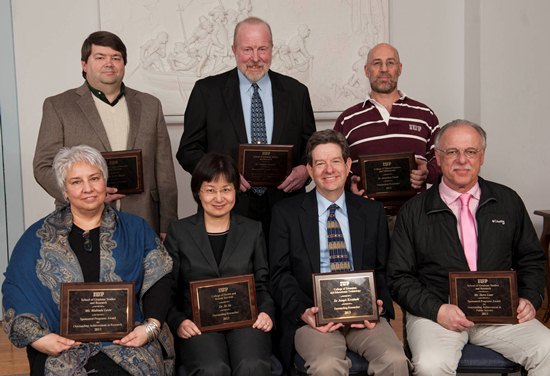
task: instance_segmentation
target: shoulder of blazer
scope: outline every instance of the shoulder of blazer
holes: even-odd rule
[[[346,190],[346,205],[348,206],[348,210],[358,210],[365,211],[369,213],[377,213],[381,211],[384,213],[383,205],[381,202],[364,198],[365,197],[358,196]]]
[[[291,91],[293,92],[297,90],[303,90],[308,88],[300,82],[292,77],[288,76],[269,70],[268,73],[273,87],[280,90]]]
[[[196,81],[195,86],[200,87],[216,87],[225,88],[227,85],[234,86],[234,85],[238,87],[239,79],[238,81],[237,67],[228,71],[219,74],[206,77]]]

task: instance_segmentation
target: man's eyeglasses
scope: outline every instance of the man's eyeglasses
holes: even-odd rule
[[[462,153],[469,159],[473,159],[477,157],[483,151],[482,149],[472,148],[467,148],[462,150],[455,148],[450,148],[448,149],[435,149],[444,154],[445,158],[450,159],[457,159],[461,152]]]
[[[217,190],[213,188],[209,188],[201,189],[200,191],[205,195],[208,197],[212,197],[217,196],[218,192],[219,193],[223,196],[227,196],[232,194],[234,192],[234,188],[232,187],[224,187],[218,190]]]

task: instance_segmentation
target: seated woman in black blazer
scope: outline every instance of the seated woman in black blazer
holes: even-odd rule
[[[174,260],[173,271],[176,283],[173,306],[169,312],[167,321],[175,337],[177,365],[183,364],[187,375],[270,375],[271,340],[269,333],[273,326],[274,304],[268,289],[269,277],[266,246],[260,223],[232,213],[240,183],[240,176],[232,159],[225,155],[210,153],[204,156],[197,165],[192,176],[191,187],[194,198],[201,207],[195,215],[173,222],[168,229],[165,245]],[[241,275],[254,273],[258,313],[258,317],[252,327],[213,332],[202,333],[192,320],[189,281]]]

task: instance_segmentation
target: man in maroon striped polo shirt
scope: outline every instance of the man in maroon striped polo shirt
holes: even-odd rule
[[[424,104],[410,98],[397,88],[398,79],[401,74],[402,68],[398,51],[392,46],[386,43],[382,43],[375,46],[369,51],[364,69],[366,75],[370,82],[371,90],[365,101],[357,104],[344,111],[337,119],[334,128],[345,136],[349,143],[352,160],[352,191],[358,194],[363,194],[364,190],[358,191],[355,184],[360,182],[359,156],[378,154],[409,152],[414,152],[417,165],[417,169],[412,170],[410,177],[412,187],[420,190],[428,183],[433,183],[437,181],[440,171],[434,156],[434,140],[439,128],[438,118],[432,110]]]

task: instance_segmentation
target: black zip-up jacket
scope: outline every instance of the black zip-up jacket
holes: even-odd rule
[[[457,231],[457,220],[454,214],[442,200],[439,194],[439,185],[435,184],[427,191],[409,200],[400,210],[393,235],[387,268],[388,282],[393,299],[407,311],[415,315],[436,321],[438,311],[442,304],[449,303],[449,288],[448,273],[452,271],[469,271],[469,269]],[[516,192],[505,186],[479,178],[481,193],[480,202],[475,215],[478,229],[478,256],[477,265],[478,271],[495,271],[516,270],[517,276],[519,297],[528,299],[536,309],[542,304],[545,285],[545,256],[524,204]]]

